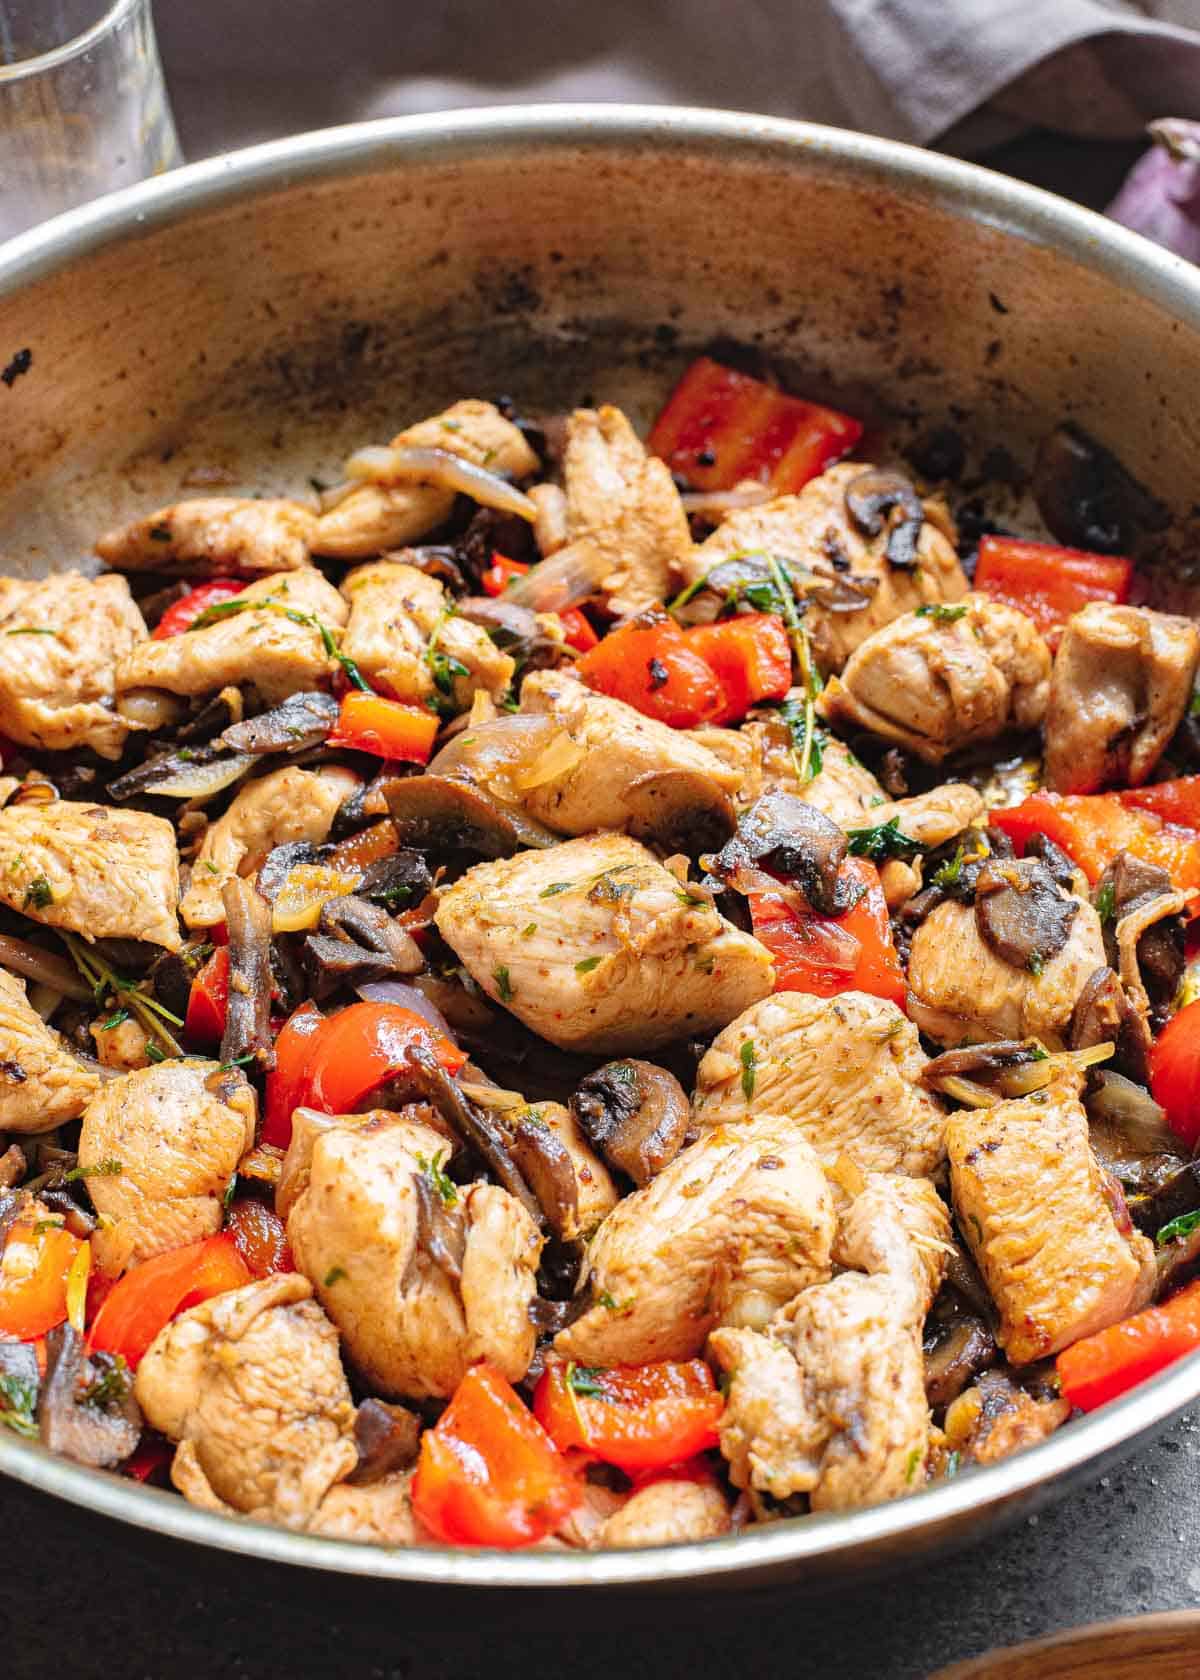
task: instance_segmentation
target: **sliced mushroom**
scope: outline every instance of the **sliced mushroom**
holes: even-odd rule
[[[848,514],[859,530],[868,537],[878,536],[887,523],[888,533],[885,555],[890,565],[909,570],[917,565],[917,547],[925,517],[923,505],[912,484],[898,472],[872,468],[856,476],[846,485],[845,498]]]
[[[631,782],[625,792],[625,805],[628,812],[627,833],[638,839],[693,856],[720,848],[735,831],[735,813],[731,797],[705,775],[693,770],[675,769],[646,774]]]
[[[579,1233],[579,1197],[574,1165],[563,1143],[545,1123],[540,1123],[531,1111],[517,1121],[512,1130],[510,1151],[519,1171],[532,1190],[552,1229],[561,1238],[572,1241]]]
[[[121,802],[140,795],[158,793],[160,783],[171,782],[174,778],[207,769],[218,761],[233,763],[231,755],[223,753],[222,747],[215,742],[191,747],[176,747],[148,758],[141,764],[109,781],[106,794],[115,801]]]
[[[354,1438],[359,1456],[357,1467],[344,1479],[351,1485],[368,1485],[409,1466],[417,1457],[421,1432],[421,1421],[412,1410],[369,1397],[360,1404],[355,1415]]]
[[[448,849],[468,852],[485,859],[509,857],[522,846],[546,848],[561,838],[515,809],[504,807],[479,789],[451,777],[430,775],[389,778],[384,787],[387,806],[402,844],[424,851]]]
[[[1079,872],[1070,857],[1047,836],[1037,832],[1026,842],[1024,855],[1041,859],[1055,883],[1068,892],[1074,889]],[[1002,856],[1012,856],[1011,841]],[[1009,841],[1006,834],[1004,840]],[[993,847],[993,855],[997,849]]]
[[[997,1356],[996,1343],[986,1323],[977,1317],[967,1316],[937,1325],[925,1344],[925,1388],[928,1404],[934,1408],[948,1406],[978,1373],[994,1363]]]
[[[1036,859],[990,861],[983,866],[976,880],[975,917],[981,939],[996,955],[1013,966],[1035,972],[1065,947],[1079,908],[1078,902],[1061,892],[1045,864]]]
[[[1075,1051],[1110,1041],[1116,1046],[1115,1059],[1120,1068],[1134,1079],[1144,1081],[1148,1078],[1151,1037],[1146,1019],[1130,1000],[1116,973],[1110,968],[1097,969],[1089,978],[1074,1005],[1068,1036],[1069,1048]]]
[[[1038,448],[1033,469],[1032,490],[1038,509],[1052,535],[1065,544],[1088,550],[1109,553],[1125,553],[1143,533],[1163,530],[1169,522],[1169,510],[1139,484],[1110,451],[1074,422],[1064,422],[1044,438]]]
[[[943,1053],[927,1062],[921,1073],[921,1083],[935,1090],[945,1078],[985,1079],[991,1074],[1040,1059],[1045,1055],[1032,1040],[998,1040],[992,1042],[963,1046]]]
[[[292,870],[298,866],[315,864],[328,859],[330,849],[326,847],[319,848],[308,841],[292,841],[273,847],[259,868],[256,877],[256,885],[259,893],[269,904],[273,904]]]
[[[844,831],[819,810],[787,792],[771,792],[760,797],[740,817],[734,839],[720,852],[713,872],[724,879],[745,868],[760,865],[795,883],[816,911],[835,916],[849,907],[846,889],[838,876],[849,845]]]
[[[291,696],[279,706],[226,728],[221,737],[222,744],[234,752],[255,755],[278,752],[291,753],[321,744],[333,729],[339,714],[339,706],[333,696],[320,692],[305,692]]]
[[[448,1206],[434,1186],[428,1173],[422,1172],[413,1179],[417,1218],[417,1243],[448,1278],[457,1283],[461,1281],[466,1242],[465,1222],[460,1202]]]
[[[353,941],[365,949],[389,960],[395,973],[417,973],[424,965],[420,952],[406,931],[382,908],[356,893],[331,900],[322,907],[319,924],[321,932]]]
[[[323,1003],[344,988],[355,988],[400,973],[416,973],[423,965],[423,960],[415,944],[407,935],[403,936],[412,948],[412,959],[401,968],[390,956],[366,948],[351,940],[320,934],[310,934],[305,937],[302,949],[302,962],[308,981],[308,992],[315,1002]]]
[[[17,1143],[11,1143],[0,1155],[0,1192],[10,1189],[19,1184],[27,1173],[27,1161],[24,1153]]]
[[[1104,923],[1105,944],[1111,965],[1119,970],[1127,986],[1140,984],[1151,1011],[1161,1012],[1168,1008],[1177,991],[1185,967],[1184,922],[1168,871],[1122,851],[1104,871],[1093,892],[1093,902],[1112,908]],[[1136,929],[1135,960],[1123,962],[1121,947],[1131,943]],[[1136,967],[1136,976],[1125,970]]]
[[[367,867],[356,895],[392,912],[418,906],[431,890],[433,883],[428,863],[419,851],[405,849],[380,859]]]
[[[271,982],[271,909],[252,883],[236,876],[225,884],[221,893],[228,933],[229,973],[226,1023],[221,1043],[221,1061],[232,1064],[251,1056],[263,1072],[275,1066],[270,1027]]]
[[[584,1079],[570,1099],[570,1109],[584,1133],[610,1164],[628,1175],[640,1189],[673,1160],[685,1141],[691,1118],[690,1102],[678,1080],[668,1071],[645,1060],[629,1059],[609,1062]]]
[[[71,1325],[64,1324],[48,1332],[46,1339],[46,1374],[37,1411],[42,1445],[79,1463],[98,1468],[112,1468],[133,1453],[141,1434],[141,1417],[128,1373],[110,1356],[100,1353],[85,1361],[83,1340]]]

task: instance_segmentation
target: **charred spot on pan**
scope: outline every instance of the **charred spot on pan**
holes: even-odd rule
[[[0,379],[6,387],[10,388],[15,384],[16,380],[30,371],[33,359],[33,354],[31,348],[25,347],[15,353],[0,373]]]

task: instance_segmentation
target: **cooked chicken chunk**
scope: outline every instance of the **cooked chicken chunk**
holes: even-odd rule
[[[47,1131],[78,1117],[101,1083],[97,1072],[70,1051],[64,1040],[47,1025],[27,1001],[24,982],[0,968],[0,1133],[32,1134]]]
[[[591,1542],[596,1547],[641,1547],[669,1545],[717,1537],[730,1531],[730,1516],[726,1499],[714,1481],[665,1477],[634,1492],[622,1507],[600,1525]]]
[[[1108,784],[1141,785],[1149,777],[1185,713],[1200,659],[1200,630],[1188,619],[1140,608],[1093,601],[1069,620],[1055,658],[1045,723],[1045,773],[1048,787],[1062,793],[1090,793]]]
[[[437,668],[457,707],[465,710],[478,690],[499,701],[507,692],[515,670],[515,661],[496,647],[484,628],[449,610],[452,606],[439,580],[396,560],[381,560],[352,570],[342,582],[342,591],[350,605],[350,617],[341,647],[374,686],[398,700],[420,703],[436,696],[435,661],[442,656]]]
[[[456,493],[431,484],[397,482],[393,484],[362,484],[319,518],[312,549],[316,554],[344,559],[367,558],[414,541],[444,522],[452,510]],[[393,438],[392,447],[435,448],[507,477],[519,479],[537,471],[538,459],[518,427],[504,418],[492,403],[464,399],[439,414],[408,427]]]
[[[667,599],[693,552],[688,522],[667,465],[648,455],[623,413],[612,405],[598,409],[578,409],[569,418],[563,467],[567,506],[567,540],[588,557],[609,609],[616,617],[626,617]]]
[[[231,878],[252,873],[275,846],[291,842],[324,843],[338,809],[358,784],[358,778],[334,765],[315,772],[290,765],[243,786],[221,817],[208,827],[192,867],[191,882],[179,911],[188,928],[207,928],[226,920],[221,890]]]
[[[91,1238],[97,1267],[111,1276],[153,1255],[213,1235],[222,1223],[222,1201],[244,1152],[254,1143],[256,1108],[255,1093],[239,1070],[224,1071],[211,1061],[191,1058],[167,1060],[108,1081],[92,1098],[84,1111],[79,1144],[79,1164],[85,1171],[92,1200],[106,1221]]]
[[[863,1171],[929,1175],[942,1159],[944,1116],[939,1105],[919,1084],[926,1061],[916,1029],[894,1004],[857,991],[826,998],[784,991],[748,1008],[719,1034],[698,1066],[692,1112],[698,1125],[707,1133],[769,1114],[805,1137],[827,1167],[846,1154]]]
[[[657,1047],[685,1034],[706,1035],[772,989],[774,970],[764,946],[724,921],[709,902],[693,902],[677,880],[642,844],[619,834],[599,834],[474,867],[442,892],[435,918],[438,930],[479,985],[527,1025],[557,1046],[602,1054],[632,1053]]]
[[[1064,1398],[1038,1399],[1017,1384],[1001,1369],[984,1370],[975,1384],[964,1390],[947,1411],[945,1423],[945,1449],[958,1453],[961,1463],[991,1464],[1043,1441],[1069,1418],[1072,1404]]]
[[[776,1118],[756,1118],[740,1126],[712,1132],[684,1150],[645,1187],[624,1199],[603,1223],[589,1246],[585,1274],[594,1305],[554,1339],[557,1352],[591,1366],[694,1357],[716,1325],[761,1326],[800,1290],[828,1277],[835,1222],[830,1192],[816,1155],[795,1128]]]
[[[960,834],[985,814],[985,803],[979,792],[968,784],[960,782],[948,782],[925,793],[883,803],[870,811],[866,824],[853,824],[847,826],[876,826],[895,821],[900,831],[924,850],[932,850]]]
[[[958,1222],[1001,1316],[997,1337],[1014,1365],[1042,1359],[1138,1310],[1151,1298],[1156,1278],[1153,1245],[1132,1228],[1119,1186],[1102,1171],[1090,1146],[1086,1113],[1073,1091],[1061,1085],[989,1108],[959,1110],[946,1122],[952,1193]]]
[[[328,682],[338,666],[325,647],[321,626],[332,634],[345,624],[348,610],[341,596],[314,567],[255,580],[237,598],[238,608],[201,629],[165,639],[141,642],[117,665],[117,691],[151,689],[186,696],[214,693],[226,685],[251,685],[267,706]]]
[[[152,1037],[137,1018],[131,1015],[110,1025],[106,1024],[111,1017],[91,1023],[89,1032],[94,1042],[96,1058],[102,1067],[121,1074],[150,1065],[151,1057],[146,1053]]]
[[[802,798],[844,828],[865,826],[874,821],[873,808],[886,798],[876,777],[854,758],[848,747],[831,735],[821,739],[821,767],[807,781],[800,783],[788,728],[776,717],[747,721],[737,734],[754,742],[761,754],[759,779],[756,785],[752,775],[744,779],[738,794],[739,806],[756,798],[755,785],[763,792],[784,791]]]
[[[0,661],[0,732],[23,745],[55,752],[88,747],[111,761],[120,757],[129,726],[114,710],[116,662],[146,636],[146,627],[125,580],[111,575],[91,580],[72,570],[38,580],[0,579],[0,632],[5,656]]]
[[[622,701],[591,692],[569,673],[545,670],[530,673],[521,689],[522,712],[552,716],[578,750],[560,772],[526,789],[519,797],[528,814],[560,834],[583,835],[602,829],[620,830],[645,819],[646,800],[655,782],[668,787],[668,778],[688,776],[709,790],[708,798],[722,805],[739,784],[739,774],[691,735],[647,717]]]
[[[872,1175],[844,1217],[834,1252],[838,1263],[854,1269],[800,1293],[775,1317],[766,1334],[722,1328],[713,1334],[708,1347],[730,1379],[720,1442],[734,1483],[783,1499],[807,1491],[813,1510],[852,1508],[898,1497],[920,1485],[928,1445],[929,1413],[925,1397],[921,1334],[924,1316],[941,1282],[950,1245],[949,1217],[929,1181]]]
[[[360,1485],[339,1482],[329,1489],[307,1526],[308,1532],[331,1538],[373,1543],[392,1547],[435,1543],[413,1512],[411,1493],[413,1471],[409,1469],[385,1477],[376,1482]]]
[[[846,489],[870,469],[857,461],[838,464],[804,486],[801,492],[729,514],[705,542],[693,551],[684,569],[685,581],[696,581],[721,561],[734,556],[769,553],[814,575],[805,622],[822,675],[840,671],[852,652],[872,633],[922,604],[959,600],[968,587],[951,540],[927,515],[916,544],[916,565],[910,569],[894,566],[886,559],[887,531],[870,538],[857,528],[846,509]],[[822,603],[821,594],[863,579],[864,604],[860,610],[835,610]]]
[[[993,739],[1009,729],[1032,729],[1041,723],[1047,703],[1051,665],[1049,650],[1031,621],[1015,610],[980,593],[964,598],[961,616],[906,614],[873,633],[857,647],[839,678],[832,678],[818,704],[827,720],[893,740],[933,765],[961,748]]]
[[[95,552],[107,564],[121,570],[205,576],[230,574],[251,575],[292,571],[308,565],[318,517],[302,504],[287,499],[203,498],[180,502],[106,533],[96,544]]]
[[[182,943],[176,915],[179,894],[178,859],[173,826],[165,819],[142,812],[59,800],[48,804],[9,805],[0,811],[0,902],[43,924],[83,935],[86,939],[115,938],[142,939],[176,951]]]
[[[304,1528],[318,1511],[327,1492],[354,1469],[358,1458],[353,1436],[354,1408],[339,1356],[337,1331],[313,1299],[309,1281],[295,1272],[273,1276],[213,1298],[183,1313],[158,1334],[138,1367],[134,1392],[148,1423],[179,1444],[171,1474],[175,1484],[193,1503],[216,1504],[294,1528]]]
[[[949,1049],[967,1041],[1038,1036],[1049,1048],[1061,1048],[1076,1002],[1090,977],[1106,964],[1100,918],[1088,902],[1077,900],[1079,906],[1062,949],[1044,961],[1039,972],[1010,963],[983,943],[974,907],[948,900],[937,906],[914,932],[909,956],[909,1013],[922,1032]]]
[[[486,1358],[514,1383],[524,1376],[534,1352],[535,1334],[529,1315],[542,1239],[529,1214],[507,1190],[482,1182],[456,1192],[435,1166],[450,1153],[442,1134],[399,1115],[376,1112],[301,1125],[284,1170],[289,1179],[299,1173],[299,1191],[286,1207],[288,1237],[296,1260],[343,1336],[348,1354],[375,1392],[394,1397],[448,1397],[472,1362]]]

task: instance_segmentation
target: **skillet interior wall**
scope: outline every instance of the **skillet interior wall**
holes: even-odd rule
[[[0,299],[0,364],[28,348],[30,368],[0,387],[0,554],[8,571],[37,571],[80,562],[105,524],[183,494],[307,490],[309,475],[331,482],[344,452],[460,395],[510,393],[525,407],[561,405],[595,393],[647,417],[688,350],[720,334],[763,347],[805,394],[833,399],[880,422],[953,417],[976,437],[1028,456],[1032,441],[1064,416],[1079,418],[1171,505],[1185,510],[1200,451],[1200,338],[1155,305],[1063,256],[833,162],[815,142],[765,156],[723,141],[685,151],[669,140],[634,146],[466,138],[448,164],[401,147],[399,165],[266,190],[86,254],[68,269]]]

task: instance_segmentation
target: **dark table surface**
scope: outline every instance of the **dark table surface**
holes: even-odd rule
[[[548,1632],[545,1609],[532,1600],[504,1625],[481,1624],[469,1601],[425,1607],[381,1594],[370,1610],[328,1603],[319,1581],[285,1603],[251,1571],[244,1580],[212,1582],[185,1557],[151,1565],[120,1529],[93,1530],[74,1512],[0,1486],[6,1565],[0,1572],[0,1670],[5,1680],[44,1680],[64,1670],[75,1680],[271,1680],[280,1675],[310,1680],[507,1680],[548,1674],[555,1680],[792,1680],[802,1677],[919,1680],[944,1663],[1090,1620],[1200,1605],[1200,1417],[1182,1417],[1125,1464],[1095,1477],[1020,1526],[904,1575],[816,1596],[780,1594],[765,1602],[704,1595],[588,1612],[576,1626],[560,1612]],[[1110,197],[1138,147],[1085,145],[1037,136],[1005,148],[986,162],[1098,207]]]

